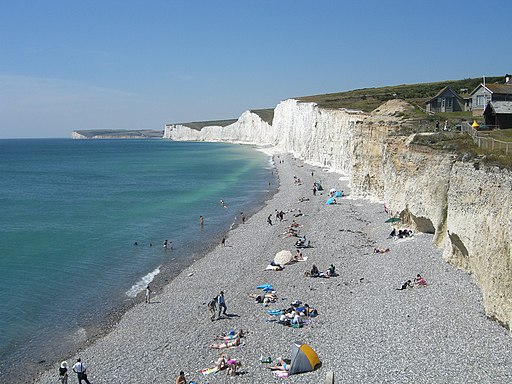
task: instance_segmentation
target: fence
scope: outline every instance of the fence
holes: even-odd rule
[[[487,137],[483,134],[475,129],[467,122],[463,122],[461,126],[461,131],[469,134],[473,139],[476,144],[481,148],[493,150],[497,150],[504,151],[507,155],[512,153],[512,142],[506,142]]]

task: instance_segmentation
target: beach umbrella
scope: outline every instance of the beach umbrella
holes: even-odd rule
[[[334,198],[330,198],[326,201],[326,205],[329,205],[334,204],[334,200],[335,200]]]
[[[385,223],[393,223],[401,221],[401,219],[399,218],[393,217],[395,218],[390,218],[385,221]]]
[[[293,256],[291,252],[287,250],[282,250],[275,255],[274,259],[274,263],[276,264],[283,265],[288,263],[293,260]]]
[[[309,345],[297,342],[292,345],[292,354],[289,372],[290,375],[305,372],[309,372],[314,370],[316,366],[321,363],[317,354]]]

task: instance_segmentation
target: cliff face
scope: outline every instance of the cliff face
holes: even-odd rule
[[[453,155],[410,144],[411,138],[392,134],[400,128],[401,122],[389,108],[382,108],[370,114],[355,111],[318,109],[315,104],[286,100],[276,107],[272,124],[265,123],[255,114],[246,111],[236,123],[223,127],[205,127],[200,132],[181,126],[167,126],[164,137],[174,140],[224,141],[271,145],[282,151],[290,152],[303,160],[312,164],[328,167],[350,177],[352,196],[384,201],[390,210],[400,215],[404,223],[416,230],[435,234],[434,242],[443,249],[443,258],[455,266],[464,269],[474,277],[482,290],[486,313],[510,327],[512,323],[512,250],[510,246],[512,238],[512,173],[498,169],[478,167],[473,163],[461,162]]]

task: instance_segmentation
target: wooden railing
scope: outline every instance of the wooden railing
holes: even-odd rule
[[[507,154],[512,154],[512,142],[506,142],[495,139],[484,134],[480,132],[475,129],[467,122],[463,122],[461,125],[461,131],[469,134],[473,139],[476,144],[481,148],[493,150],[498,150],[503,151]]]

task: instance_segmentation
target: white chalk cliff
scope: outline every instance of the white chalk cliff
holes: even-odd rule
[[[472,275],[481,288],[486,314],[502,323],[510,329],[512,320],[512,172],[482,165],[474,161],[464,162],[455,155],[411,144],[411,137],[396,134],[403,122],[386,111],[386,106],[370,114],[357,111],[320,109],[313,103],[304,103],[291,99],[281,102],[275,109],[272,124],[265,122],[257,115],[248,111],[241,115],[237,122],[224,127],[214,126],[195,130],[182,125],[166,125],[164,138],[180,141],[218,141],[270,145],[281,151],[289,152],[308,163],[328,167],[350,177],[352,196],[384,201],[391,210],[400,214],[405,223],[420,231],[434,233],[434,242],[443,249],[443,258],[454,266],[462,268]]]

